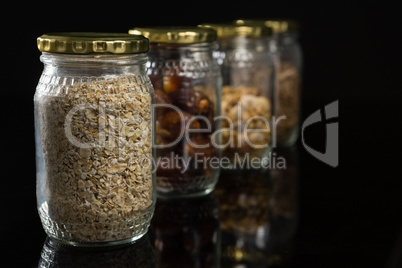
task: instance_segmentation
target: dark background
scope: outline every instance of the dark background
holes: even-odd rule
[[[36,267],[44,239],[44,234],[36,211],[35,188],[35,162],[33,120],[33,96],[43,66],[39,59],[40,54],[36,46],[36,38],[45,33],[63,31],[95,31],[126,32],[134,26],[169,25],[195,25],[206,22],[219,22],[242,18],[286,17],[298,20],[301,24],[300,41],[304,55],[303,89],[302,94],[302,120],[318,109],[333,101],[339,100],[339,167],[333,168],[313,158],[298,141],[300,164],[300,220],[295,239],[295,248],[292,267],[402,267],[402,181],[400,173],[401,145],[400,124],[402,92],[401,81],[402,63],[400,38],[402,25],[398,7],[386,2],[356,4],[345,1],[319,2],[310,3],[299,1],[248,1],[224,3],[218,5],[218,1],[158,2],[147,1],[135,2],[79,2],[36,2],[31,6],[16,2],[3,9],[1,20],[2,28],[1,48],[3,68],[0,72],[2,81],[1,129],[2,169],[1,182],[1,233],[2,243],[0,265],[14,263],[10,267]],[[306,133],[306,140],[312,148],[323,148],[326,127],[322,125]]]

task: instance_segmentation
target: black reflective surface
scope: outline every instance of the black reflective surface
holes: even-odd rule
[[[141,267],[148,268],[155,267],[155,258],[148,235],[147,234],[133,244],[110,248],[106,250],[85,248],[80,248],[64,245],[47,238],[46,239],[43,246],[38,263],[38,267],[106,267]]]

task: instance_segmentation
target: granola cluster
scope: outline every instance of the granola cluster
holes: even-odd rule
[[[68,83],[59,81],[59,85],[51,87],[43,86],[53,79],[43,75],[35,99],[38,120],[37,129],[40,133],[41,154],[43,170],[39,167],[38,192],[39,211],[47,233],[54,237],[79,242],[103,242],[130,238],[141,233],[148,228],[149,220],[152,216],[154,203],[152,169],[152,96],[146,84],[141,84],[133,77],[120,76],[103,79],[81,81],[77,80]]]
[[[271,111],[271,104],[269,98],[263,96],[257,87],[251,87],[241,86],[237,87],[229,86],[222,87],[222,103],[221,107],[225,120],[222,120],[222,127],[229,131],[222,131],[222,144],[228,145],[223,150],[223,155],[234,161],[235,155],[240,158],[247,154],[253,156],[260,157],[267,149],[271,139],[270,129]]]

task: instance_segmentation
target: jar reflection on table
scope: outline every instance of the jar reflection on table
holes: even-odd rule
[[[57,242],[47,237],[44,243],[37,268],[84,267],[109,268],[112,267],[130,267],[155,268],[155,256],[151,244],[149,235],[146,234],[134,243],[105,248],[91,248],[75,247]]]
[[[207,195],[199,197],[167,200],[163,199],[157,201],[155,213],[151,223],[149,234],[154,247],[156,259],[156,267],[181,267],[185,268],[190,267],[219,267],[220,249],[220,235],[217,198],[211,193]]]
[[[299,163],[297,147],[293,146],[285,148],[275,148],[273,152],[274,152],[277,158],[282,157],[286,160],[286,169],[271,169],[270,174],[272,185],[272,190],[271,209],[270,213],[271,217],[270,254],[270,266],[279,266],[284,265],[291,260],[293,251],[293,237],[297,230],[299,215],[299,202],[298,198],[299,194]]]
[[[221,259],[222,267],[235,267],[235,265],[244,265],[252,267],[257,267],[268,263],[269,259],[268,244],[270,229],[270,217],[269,212],[270,206],[271,188],[269,176],[269,170],[234,171],[222,170],[215,192],[218,199],[221,227],[222,242],[221,255]]]
[[[299,170],[297,149],[290,147],[290,148],[273,149],[271,161],[281,162],[281,164],[271,165],[269,169],[238,171],[222,170],[215,192],[218,199],[221,227],[222,245],[221,251],[222,257],[222,267],[236,267],[242,265],[249,267],[271,267],[285,265],[292,257],[293,237],[296,231],[298,215],[298,174]]]

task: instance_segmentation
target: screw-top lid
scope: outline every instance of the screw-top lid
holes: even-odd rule
[[[231,37],[237,36],[258,37],[266,37],[272,35],[272,29],[268,28],[263,25],[254,24],[246,25],[239,25],[231,23],[204,23],[197,26],[203,28],[211,28],[217,31],[218,38]]]
[[[129,30],[129,34],[136,35],[142,35],[149,39],[149,43],[159,43],[182,44],[189,44],[196,43],[211,42],[215,41],[217,37],[217,33],[214,29],[210,29],[194,27],[188,27],[166,26],[156,26],[154,27],[136,27]]]
[[[271,28],[274,33],[294,32],[299,30],[299,24],[297,21],[289,19],[269,19],[263,20],[265,19],[238,19],[233,22],[237,25],[263,25],[269,28]]]
[[[144,53],[149,50],[149,40],[143,36],[139,35],[136,36],[125,33],[114,33],[92,32],[63,32],[59,33],[51,33],[45,34],[37,38],[37,47],[41,52],[45,52],[69,54],[127,54]]]

